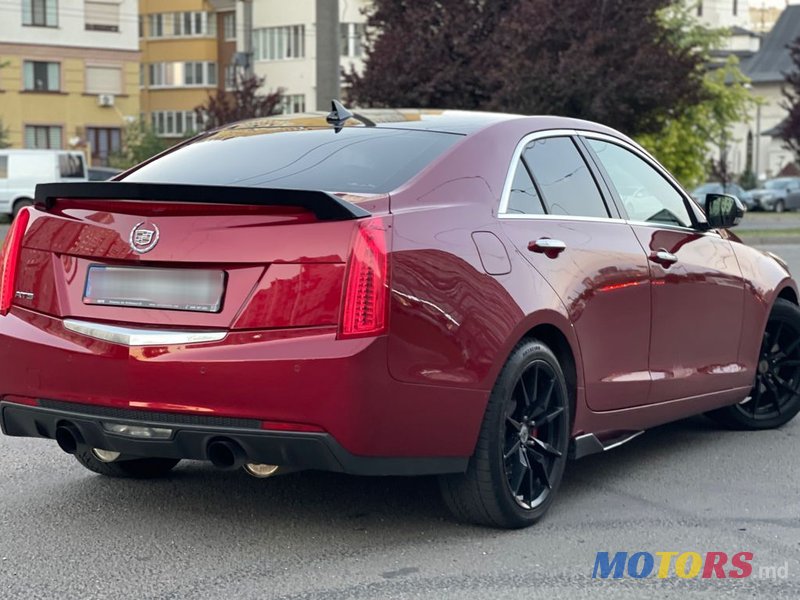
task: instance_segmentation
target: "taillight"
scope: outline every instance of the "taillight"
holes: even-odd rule
[[[344,338],[375,336],[386,332],[388,325],[389,271],[386,236],[381,219],[371,219],[360,222],[352,247],[345,283],[345,291],[339,337]]]
[[[6,315],[11,307],[15,293],[15,282],[22,242],[30,217],[28,208],[22,208],[11,225],[3,246],[0,258],[0,315]]]

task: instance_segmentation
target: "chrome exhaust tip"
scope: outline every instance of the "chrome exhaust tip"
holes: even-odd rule
[[[104,463],[110,463],[118,460],[122,453],[113,451],[105,450],[98,448],[92,448],[91,452],[94,457],[98,460]]]
[[[243,470],[248,474],[256,478],[267,478],[276,474],[280,468],[279,465],[275,465],[254,463],[248,463],[243,466]]]

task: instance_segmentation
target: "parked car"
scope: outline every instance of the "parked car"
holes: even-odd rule
[[[16,215],[21,208],[32,205],[36,185],[39,183],[65,181],[86,181],[87,175],[83,152],[52,150],[34,150],[0,149],[0,214]]]
[[[728,183],[726,186],[719,182],[708,182],[696,188],[691,194],[694,199],[703,209],[707,194],[727,194],[735,196],[745,205],[748,210],[753,210],[759,207],[755,201],[751,193],[745,190],[736,183]]]
[[[104,181],[112,178],[122,172],[120,169],[98,166],[93,166],[88,168],[88,177],[89,181]]]
[[[763,187],[750,191],[753,197],[761,209],[769,211],[782,212],[786,210],[794,210],[800,207],[800,178],[796,177],[782,177],[774,179],[767,180]]]
[[[52,439],[90,471],[113,477],[165,476],[181,459],[197,459],[264,478],[285,470],[318,469],[364,475],[439,475],[445,502],[459,519],[499,527],[523,527],[539,520],[554,500],[568,459],[612,449],[657,425],[704,412],[729,428],[760,430],[780,427],[800,411],[800,312],[797,287],[782,260],[741,243],[729,230],[745,213],[737,198],[717,195],[705,215],[669,173],[635,142],[609,127],[573,119],[453,112],[399,111],[394,122],[386,110],[352,115],[339,105],[327,116],[254,120],[208,132],[111,182],[40,185],[36,205],[19,213],[7,238],[0,267],[0,421],[6,435]]]

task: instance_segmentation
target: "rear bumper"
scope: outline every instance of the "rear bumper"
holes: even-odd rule
[[[54,439],[57,426],[67,424],[77,428],[86,446],[119,452],[130,457],[157,457],[181,459],[208,460],[207,447],[212,440],[223,439],[235,442],[245,451],[247,462],[278,465],[295,469],[313,469],[361,475],[422,475],[461,472],[466,469],[467,459],[447,457],[407,458],[359,457],[348,452],[328,433],[262,431],[257,421],[159,413],[113,409],[45,400],[38,400],[40,406],[29,406],[8,402],[0,402],[0,424],[4,435]],[[131,438],[110,433],[104,429],[103,423],[149,426],[172,430],[170,438],[161,440]]]
[[[61,319],[17,307],[0,320],[0,400],[12,396],[40,399],[59,399],[70,411],[86,414],[85,408],[128,411],[135,421],[152,416],[191,426],[180,430],[216,436],[229,420],[245,420],[244,430],[236,434],[268,442],[270,457],[286,446],[285,439],[315,444],[336,457],[345,456],[334,470],[362,472],[360,468],[351,468],[346,456],[382,460],[439,458],[461,463],[472,454],[489,394],[484,390],[414,384],[395,380],[388,371],[387,337],[337,340],[335,328],[231,331],[222,340],[202,343],[136,347],[90,337],[66,328]],[[324,434],[308,437],[264,431],[263,421],[309,425]],[[324,452],[314,452],[325,458],[316,462],[335,466]],[[209,419],[197,430],[192,419]],[[205,458],[196,452],[184,458]],[[180,444],[171,451],[183,452]]]

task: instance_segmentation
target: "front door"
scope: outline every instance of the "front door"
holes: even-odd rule
[[[518,249],[559,295],[574,326],[582,357],[586,399],[591,409],[599,411],[618,409],[646,403],[650,385],[647,356],[650,340],[650,285],[647,259],[630,226],[620,219],[615,206],[600,192],[607,189],[595,180],[574,140],[569,136],[532,137],[523,147],[516,161],[510,186],[505,193],[500,215],[504,230]]]
[[[700,231],[690,209],[688,198],[639,152],[608,140],[587,137],[586,141],[616,191],[634,232],[648,256],[652,286],[652,318],[649,368],[653,381],[649,401],[653,403],[700,395],[745,385],[747,374],[738,357],[744,301],[744,288],[741,272],[730,242],[714,231]]]

